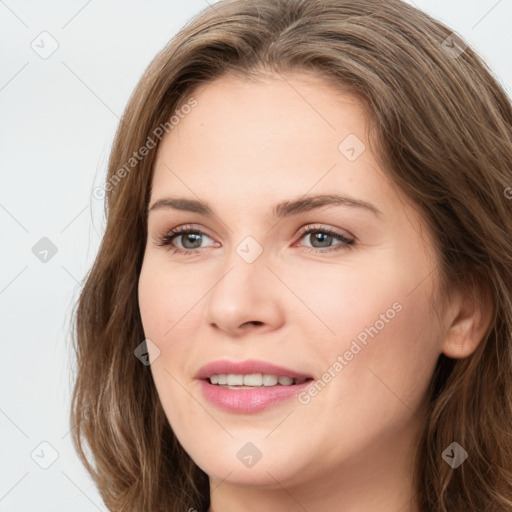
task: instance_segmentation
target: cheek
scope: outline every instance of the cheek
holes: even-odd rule
[[[415,411],[424,396],[440,353],[441,329],[431,310],[432,279],[421,280],[421,276],[429,274],[422,262],[407,265],[399,258],[386,260],[382,258],[378,264],[368,265],[366,270],[345,267],[337,271],[326,269],[324,274],[315,271],[315,276],[304,274],[295,281],[297,294],[308,298],[307,304],[335,334],[330,333],[311,315],[322,335],[308,341],[308,356],[319,363],[318,369],[328,391],[318,391],[323,398],[315,401],[317,409],[310,419],[322,413],[323,399],[334,404],[345,404],[339,411],[360,410],[370,403],[375,411],[392,421],[392,415],[401,411],[407,414],[407,406]],[[324,389],[324,385],[319,383],[318,390]],[[309,322],[311,333],[314,322]],[[304,396],[304,403],[310,399]]]
[[[337,380],[333,398],[336,402],[341,401],[348,402],[348,410],[363,408],[373,411],[368,418],[373,414],[378,415],[382,424],[397,424],[407,421],[413,411],[417,411],[425,397],[440,352],[439,347],[440,330],[430,311],[430,302],[423,290],[406,295],[393,287],[393,292],[385,294],[383,289],[380,303],[375,304],[371,311],[360,305],[358,314],[367,316],[367,320],[359,325],[351,324],[351,332],[342,340],[343,351],[338,351],[347,362],[340,374],[344,377]],[[347,323],[351,322],[347,316]]]
[[[158,357],[154,358],[150,367],[158,393],[169,418],[175,418],[177,413],[174,409],[176,405],[190,398],[181,386],[187,386],[195,367],[195,363],[200,357],[199,347],[191,341],[202,319],[201,312],[198,302],[207,290],[206,286],[193,286],[201,281],[195,275],[194,282],[180,277],[180,270],[170,269],[154,258],[145,259],[140,275],[138,286],[139,308],[145,337],[153,342],[158,348]]]
[[[419,394],[423,393],[431,377],[440,353],[442,335],[440,326],[430,307],[430,300],[427,293],[423,290],[417,290],[407,296],[403,296],[401,300],[403,309],[389,325],[382,337],[382,343],[378,344],[372,355],[372,366],[386,384],[400,393],[400,397],[406,402],[410,398],[411,403],[420,398]]]
[[[311,332],[317,332],[313,342],[332,349],[343,350],[347,341],[364,332],[365,328],[380,320],[380,315],[389,312],[387,316],[394,317],[396,312],[392,305],[401,299],[400,283],[404,278],[391,266],[382,261],[380,265],[374,261],[369,261],[367,265],[355,260],[354,263],[323,265],[310,262],[300,268],[282,267],[276,272],[288,286],[290,290],[285,287],[272,298],[278,303],[284,304],[291,323],[299,326],[304,330],[302,338],[309,341]]]
[[[139,277],[138,292],[139,308],[145,335],[149,338],[161,343],[165,340],[175,335],[176,331],[183,330],[192,320],[195,316],[194,305],[201,298],[201,290],[196,275],[193,281],[184,278],[178,271],[162,268],[162,264],[150,258],[145,260]]]
[[[148,258],[144,261],[139,278],[138,287],[139,308],[145,336],[153,342],[159,349],[158,357],[154,358],[150,366],[156,389],[168,418],[174,419],[170,426],[180,429],[182,415],[187,425],[191,422],[199,420],[199,412],[192,407],[185,416],[180,414],[180,407],[189,402],[190,397],[183,387],[185,382],[180,372],[184,369],[183,363],[191,359],[193,355],[189,352],[195,348],[188,342],[190,338],[191,323],[198,320],[196,313],[192,307],[197,298],[190,304],[188,299],[184,295],[196,296],[191,292],[189,287],[185,287],[187,293],[182,293],[182,285],[176,277],[176,273],[164,272],[159,263]]]

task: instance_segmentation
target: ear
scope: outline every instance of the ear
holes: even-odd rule
[[[494,302],[489,287],[482,282],[472,280],[454,294],[450,309],[450,314],[447,318],[450,323],[442,345],[442,353],[448,357],[458,359],[470,356],[476,349],[487,333],[494,315]]]

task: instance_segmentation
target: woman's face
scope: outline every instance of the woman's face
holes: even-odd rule
[[[364,110],[352,97],[335,92],[308,75],[296,74],[255,83],[227,76],[203,86],[193,95],[197,103],[163,139],[156,157],[148,218],[148,237],[139,284],[140,313],[151,356],[152,375],[169,423],[185,450],[211,478],[227,484],[292,488],[310,481],[344,473],[349,478],[370,478],[377,471],[410,473],[410,461],[404,462],[421,430],[426,392],[442,345],[443,325],[432,309],[436,264],[428,230],[417,212],[386,178],[366,140]],[[173,228],[185,228],[193,233],[172,235]],[[158,245],[166,234],[168,245]],[[215,361],[219,366],[202,369]]]

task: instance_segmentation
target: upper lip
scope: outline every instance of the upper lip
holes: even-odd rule
[[[238,362],[223,360],[219,360],[208,363],[199,370],[195,376],[196,379],[207,379],[213,375],[230,374],[238,375],[259,374],[275,375],[279,377],[284,376],[297,379],[306,378],[314,378],[307,374],[260,360],[256,360],[252,359]]]

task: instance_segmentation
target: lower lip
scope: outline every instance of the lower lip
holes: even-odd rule
[[[300,384],[288,386],[279,385],[266,387],[266,386],[250,389],[230,389],[217,385],[210,384],[209,380],[201,380],[201,388],[203,395],[209,402],[218,407],[229,412],[246,413],[251,413],[258,412],[276,405],[302,392],[314,380],[308,380]]]

